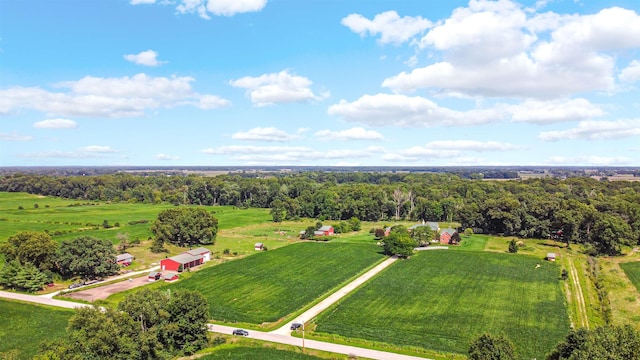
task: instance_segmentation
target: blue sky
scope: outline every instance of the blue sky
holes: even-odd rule
[[[105,0],[26,1],[0,0],[0,166],[131,165],[177,166],[274,165],[385,166],[533,165],[640,166],[640,0],[457,1],[387,0]]]

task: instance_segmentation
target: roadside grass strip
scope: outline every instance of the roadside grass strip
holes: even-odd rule
[[[65,331],[69,318],[74,314],[74,310],[57,308],[46,306],[28,304],[16,301],[0,300],[0,312],[2,320],[0,323],[0,358],[14,359],[8,355],[12,353],[17,355],[17,359],[32,359],[39,349],[40,344],[44,341],[54,340],[65,335]]]
[[[640,261],[633,262],[621,263],[619,264],[622,269],[626,275],[633,284],[638,292],[640,294]]]
[[[508,254],[458,251],[425,251],[406,260],[400,261],[318,317],[315,331],[322,336],[331,334],[400,346],[407,346],[454,353],[466,353],[470,342],[485,332],[505,335],[514,343],[519,359],[541,358],[565,336],[569,329],[566,301],[559,278],[560,270],[559,265],[546,262],[534,257]]]
[[[269,251],[201,270],[192,274],[189,280],[173,284],[168,288],[197,290],[209,300],[211,319],[224,322],[238,322],[255,324],[274,323],[314,301],[336,286],[357,275],[365,269],[384,258],[377,246],[364,244],[298,243],[292,245]]]
[[[296,352],[265,347],[248,347],[224,346],[215,350],[216,351],[199,358],[203,360],[234,359],[235,360],[253,360],[257,359],[264,360],[279,360],[283,359],[292,360],[307,360],[322,359],[324,358]]]

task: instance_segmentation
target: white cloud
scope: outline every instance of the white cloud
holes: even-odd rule
[[[6,133],[0,132],[0,141],[31,141],[35,138],[33,136],[23,135],[21,135],[15,132],[10,133]]]
[[[287,71],[282,71],[278,73],[265,74],[258,77],[252,77],[248,76],[235,80],[230,81],[230,85],[235,87],[247,89],[247,93],[250,97],[253,104],[257,106],[264,106],[279,103],[286,103],[312,101],[321,101],[329,96],[328,92],[318,95],[313,92],[310,87],[313,83],[307,78],[291,74]]]
[[[340,140],[379,140],[383,139],[383,135],[378,132],[371,130],[367,130],[361,127],[354,127],[354,128],[338,131],[322,130],[315,133],[314,135],[317,139],[329,141]]]
[[[71,129],[77,127],[77,122],[67,119],[58,118],[56,119],[48,119],[34,123],[33,126],[34,128],[47,129]]]
[[[374,95],[365,95],[353,102],[342,100],[328,108],[328,114],[342,117],[347,122],[357,122],[373,126],[425,127],[440,125],[448,126],[482,124],[501,120],[504,116],[500,111],[492,109],[477,109],[466,111],[458,111],[440,107],[432,101],[422,97],[411,97],[399,94],[378,94]]]
[[[555,165],[589,166],[607,166],[624,165],[628,165],[633,162],[630,158],[624,157],[613,157],[591,156],[563,157],[564,156],[556,156],[549,158],[548,163]]]
[[[155,0],[131,0],[130,3],[131,5],[148,4],[153,4],[157,1]]]
[[[202,18],[206,19],[210,19],[209,13],[220,16],[233,16],[240,13],[255,12],[261,11],[267,5],[267,0],[178,0],[177,2],[176,11],[181,14],[196,13]]]
[[[433,25],[430,21],[419,16],[417,17],[406,16],[401,18],[396,11],[388,11],[376,15],[372,21],[359,14],[351,14],[342,19],[341,23],[360,35],[364,36],[368,34],[372,36],[380,34],[379,43],[384,44],[390,43],[399,44],[408,41]]]
[[[178,160],[179,158],[178,156],[174,156],[165,154],[164,153],[160,153],[156,155],[155,154],[155,159],[160,160]]]
[[[285,142],[301,138],[296,134],[289,134],[282,130],[272,127],[257,127],[245,132],[238,132],[232,135],[232,139],[246,141],[256,141],[279,142]]]
[[[530,98],[552,98],[593,90],[608,91],[613,89],[615,84],[613,73],[617,51],[640,47],[640,16],[633,11],[619,8],[609,8],[592,15],[570,15],[562,16],[552,13],[530,14],[517,3],[507,0],[494,1],[471,0],[468,7],[456,9],[450,17],[431,29],[419,42],[419,48],[442,51],[442,59],[427,66],[398,74],[384,80],[382,86],[398,91],[411,91],[422,88],[438,89],[442,93],[458,93],[475,96]]]
[[[581,121],[576,128],[565,130],[541,132],[538,137],[542,140],[549,141],[576,139],[598,140],[607,139],[622,138],[640,135],[640,119],[630,119],[628,120],[606,121]]]
[[[137,54],[130,54],[124,55],[125,60],[140,65],[155,67],[160,65],[166,63],[166,61],[159,61],[157,58],[159,54],[152,50],[147,50],[141,52]]]
[[[213,155],[230,155],[233,160],[250,163],[273,164],[285,164],[325,160],[329,159],[332,160],[360,158],[367,158],[373,156],[380,149],[376,147],[370,147],[363,149],[335,149],[327,151],[319,151],[308,147],[268,146],[246,146],[232,145],[230,146],[222,146],[215,148],[202,149],[202,153]]]
[[[632,83],[640,81],[640,61],[634,59],[629,65],[629,66],[622,70],[618,77],[622,81],[628,83]]]
[[[447,140],[445,141],[442,140],[438,141],[434,141],[426,144],[425,149],[441,150],[464,151],[484,152],[489,151],[507,151],[520,149],[520,147],[512,144],[493,141],[484,142],[471,140]]]
[[[601,116],[605,114],[601,107],[590,103],[588,100],[581,98],[576,99],[545,101],[531,100],[527,100],[521,104],[505,106],[505,110],[512,115],[512,121],[517,122],[525,122],[541,124],[547,124],[561,122],[583,120]]]
[[[194,92],[191,85],[194,79],[190,77],[154,77],[141,73],[131,77],[111,78],[104,78],[88,76],[76,81],[68,81],[57,84],[56,87],[67,91],[48,91],[38,87],[16,87],[0,90],[0,113],[7,113],[23,109],[34,109],[49,114],[65,116],[96,117],[109,117],[114,118],[143,116],[147,110],[162,108],[170,108],[183,105],[193,105],[206,109],[227,106],[230,102],[212,95],[205,95]]]
[[[91,146],[87,146],[80,149],[78,150],[82,152],[93,153],[113,153],[117,152],[117,151],[108,146],[92,145]]]
[[[255,12],[261,11],[267,5],[267,0],[208,0],[206,7],[208,11],[216,15],[228,16],[232,16],[238,13]]]

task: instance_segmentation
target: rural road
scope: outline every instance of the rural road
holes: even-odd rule
[[[35,303],[46,305],[66,308],[73,309],[79,307],[91,307],[94,305],[66,301],[54,299],[46,297],[31,295],[15,293],[0,291],[0,298],[3,298]]]
[[[296,322],[303,324],[312,319],[333,304],[360,286],[374,276],[395,262],[398,258],[394,256],[387,259],[340,289],[306,311],[297,317],[297,319],[288,323],[281,327],[271,332],[274,334],[289,335],[291,331],[290,329],[291,323]]]
[[[312,340],[304,340],[304,347],[306,348],[343,354],[348,355],[352,354],[359,357],[384,360],[430,360],[425,358],[405,355],[350,346]],[[303,346],[303,339],[273,332],[249,331],[249,338],[266,341],[297,346]],[[208,326],[210,331],[219,333],[230,334],[235,328],[233,327],[209,324]]]

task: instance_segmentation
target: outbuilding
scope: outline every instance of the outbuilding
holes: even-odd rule
[[[123,253],[116,256],[116,260],[117,264],[124,265],[126,264],[127,265],[131,264],[134,258],[134,256],[128,253]]]
[[[164,275],[163,278],[165,282],[171,282],[176,281],[180,278],[179,277],[177,273],[168,273]]]
[[[447,228],[442,231],[439,238],[439,242],[442,244],[449,244],[451,239],[451,238],[456,231],[455,230],[451,228]]]
[[[546,259],[549,261],[554,261],[556,260],[557,254],[555,253],[549,252],[551,253],[547,253]]]
[[[201,265],[210,259],[210,251],[205,248],[198,248],[189,250],[178,255],[160,261],[160,267],[162,271],[175,271],[179,272],[184,270],[190,268]]]
[[[264,244],[260,242],[256,243],[255,242],[254,249],[254,250],[259,251],[265,250],[264,249]]]
[[[162,273],[157,271],[153,271],[148,274],[148,281],[151,282],[159,280],[162,276]]]
[[[319,229],[314,232],[314,236],[329,236],[334,235],[334,229],[332,226],[326,225],[319,228]]]

